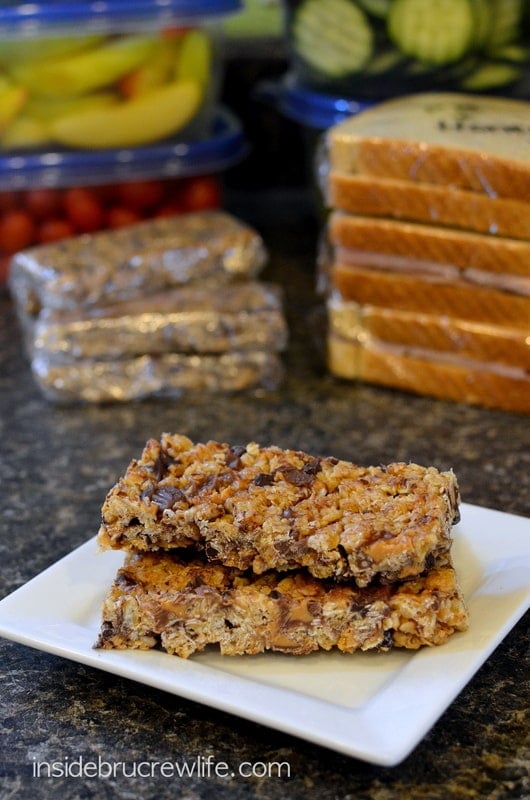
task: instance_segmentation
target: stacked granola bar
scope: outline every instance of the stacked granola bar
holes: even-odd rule
[[[467,614],[450,556],[452,526],[458,517],[458,488],[454,473],[402,463],[366,468],[342,460],[252,443],[240,447],[212,441],[194,444],[186,436],[165,434],[159,440],[149,440],[140,458],[133,461],[105,499],[98,540],[101,547],[124,550],[126,560],[104,602],[98,648],[161,648],[185,658],[213,643],[225,654],[253,654],[269,650],[297,654],[335,647],[345,652],[441,644],[455,631],[466,630]]]
[[[11,264],[10,285],[25,336],[35,379],[48,397],[61,401],[123,401],[155,395],[173,395],[191,391],[233,391],[256,387],[275,388],[283,378],[280,352],[286,346],[287,334],[280,287],[257,279],[266,261],[266,250],[257,232],[225,212],[202,212],[178,217],[149,220],[125,228],[78,237],[20,252]]]

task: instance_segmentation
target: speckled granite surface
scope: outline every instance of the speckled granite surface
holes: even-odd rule
[[[21,352],[20,339],[7,297],[0,300],[0,483],[1,487],[0,596],[4,596],[96,532],[103,495],[149,436],[168,430],[182,432],[194,439],[215,438],[236,443],[252,439],[372,463],[401,459],[455,468],[465,501],[530,517],[530,418],[479,409],[334,381],[320,367],[318,326],[319,312],[313,293],[314,225],[309,209],[287,196],[240,204],[232,208],[261,230],[272,253],[268,276],[285,284],[292,340],[287,356],[287,381],[279,392],[261,397],[202,398],[191,405],[182,400],[102,407],[58,408],[46,402],[37,392]],[[441,800],[466,798],[501,800],[530,798],[529,665],[529,615],[522,619],[416,749],[400,766],[382,769],[139,684],[9,642],[1,640],[0,795],[1,799],[60,796],[66,800],[90,798],[221,798],[352,800]],[[210,756],[227,763],[284,761],[290,764],[290,777],[216,778],[33,778],[33,762],[73,759],[139,762],[157,760],[189,761]]]

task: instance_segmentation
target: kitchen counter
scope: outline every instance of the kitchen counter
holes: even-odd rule
[[[290,189],[282,194],[228,199],[229,208],[262,231],[271,256],[265,276],[284,284],[292,340],[286,355],[286,382],[276,393],[220,398],[205,395],[188,404],[185,399],[103,406],[61,407],[51,405],[38,393],[22,353],[21,340],[7,294],[0,299],[0,469],[2,534],[0,540],[0,596],[6,595],[96,533],[103,496],[147,439],[164,431],[182,432],[197,440],[214,438],[235,443],[253,440],[343,457],[365,464],[405,459],[456,471],[464,501],[530,517],[530,418],[337,381],[325,373],[322,360],[323,314],[314,290],[314,263],[318,226],[309,200]],[[1,639],[0,798],[47,798],[57,791],[64,800],[92,798],[233,798],[343,800],[436,800],[471,798],[482,800],[522,800],[530,797],[530,681],[528,613],[514,628],[410,756],[394,768],[377,767],[147,686]],[[97,760],[98,756],[109,762],[192,761],[210,757],[230,763],[288,762],[290,776],[273,777],[107,778],[34,778],[34,761]]]

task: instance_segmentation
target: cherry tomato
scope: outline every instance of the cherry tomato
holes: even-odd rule
[[[60,207],[60,194],[57,189],[47,188],[35,188],[26,190],[24,197],[24,206],[32,215],[38,219],[48,219],[56,216]]]
[[[164,183],[160,180],[145,180],[141,181],[135,181],[122,184],[116,187],[117,194],[122,204],[136,211],[143,212],[161,202],[164,195]]]
[[[219,208],[222,201],[222,195],[219,181],[215,177],[209,176],[200,176],[187,179],[184,183],[181,192],[181,201],[184,208],[188,212]]]
[[[0,286],[7,285],[9,269],[10,260],[10,256],[4,256],[0,258]]]
[[[104,212],[96,192],[86,188],[80,187],[76,187],[66,190],[63,199],[63,205],[69,221],[73,224],[77,232],[82,233],[90,233],[101,229],[104,223]]]
[[[109,228],[118,228],[133,224],[141,220],[143,218],[133,209],[121,206],[114,206],[107,211],[107,224]]]
[[[29,246],[35,241],[35,225],[31,217],[26,211],[20,210],[15,210],[7,213],[0,221],[0,249],[8,254],[12,254]]]
[[[13,210],[19,207],[21,198],[19,191],[2,191],[0,194],[0,213],[5,213],[9,211]]]
[[[154,213],[154,217],[167,217],[182,214],[186,211],[179,202],[175,201],[173,202],[169,202],[158,207]]]
[[[38,230],[37,236],[39,243],[47,243],[71,237],[75,235],[76,231],[71,223],[64,219],[53,218],[43,221]]]

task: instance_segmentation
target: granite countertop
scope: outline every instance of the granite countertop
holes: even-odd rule
[[[185,399],[71,408],[52,406],[38,393],[23,357],[20,337],[7,295],[0,299],[0,466],[2,535],[0,539],[0,597],[7,594],[96,533],[103,496],[147,439],[164,431],[182,432],[197,440],[212,438],[238,443],[251,440],[331,454],[366,464],[405,459],[456,471],[464,501],[530,517],[530,418],[332,380],[322,367],[322,311],[315,296],[313,271],[317,228],[309,205],[288,193],[241,203],[235,197],[232,209],[262,232],[272,257],[265,275],[284,284],[291,333],[286,382],[278,392],[258,396],[202,397],[189,404]],[[0,798],[46,798],[57,790],[65,800],[81,798],[252,798],[342,800],[438,800],[473,798],[484,800],[522,800],[530,797],[529,683],[528,614],[514,628],[408,758],[392,769],[374,766],[147,686],[0,639],[2,693]],[[33,763],[80,758],[87,760],[101,758],[110,762],[189,761],[212,756],[217,762],[288,762],[291,777],[213,778],[34,778]]]

